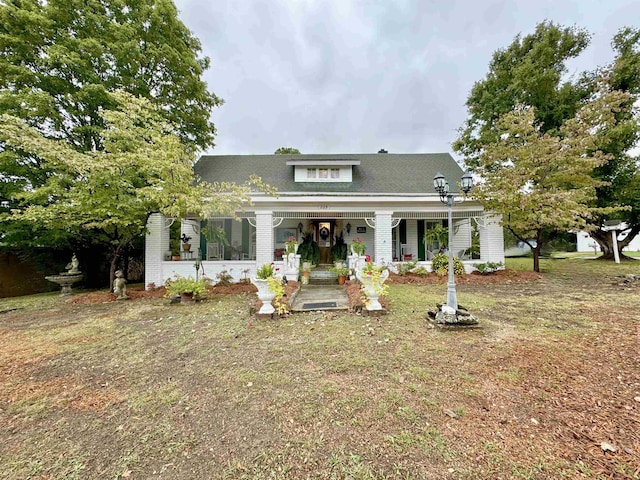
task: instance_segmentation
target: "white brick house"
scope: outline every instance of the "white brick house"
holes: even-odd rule
[[[433,186],[433,178],[437,172],[443,172],[455,193],[463,171],[449,154],[379,154],[313,155],[250,155],[201,157],[194,168],[199,177],[208,181],[226,181],[242,183],[255,173],[279,192],[277,198],[256,192],[252,197],[252,206],[239,213],[240,221],[224,218],[173,220],[154,213],[149,220],[145,251],[145,285],[160,285],[175,274],[194,275],[194,258],[200,258],[206,275],[212,278],[222,270],[227,270],[237,279],[254,272],[263,263],[279,262],[285,239],[292,235],[301,240],[302,235],[309,232],[320,246],[322,263],[332,263],[331,248],[337,235],[342,235],[347,245],[358,236],[366,243],[368,253],[378,265],[412,258],[429,268],[431,255],[438,245],[424,245],[424,231],[438,224],[447,226],[447,207],[442,204]],[[453,217],[454,239],[451,247],[454,253],[462,258],[468,271],[475,262],[504,261],[503,235],[499,219],[486,213],[477,201],[468,200],[454,206]],[[169,226],[175,221],[181,221],[181,231],[192,238],[190,251],[181,253],[181,261],[170,261]],[[204,222],[224,228],[227,246],[215,241],[207,242],[201,232]],[[480,258],[473,260],[466,258],[474,229],[479,236]]]

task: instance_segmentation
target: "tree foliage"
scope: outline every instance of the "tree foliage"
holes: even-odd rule
[[[100,109],[114,109],[118,103],[110,93],[119,90],[149,99],[163,118],[170,123],[180,141],[191,148],[205,148],[213,145],[215,128],[210,119],[211,109],[221,103],[220,99],[208,91],[201,77],[209,62],[208,58],[200,56],[201,45],[178,18],[175,6],[170,0],[7,0],[0,3],[0,112],[22,119],[47,138],[64,140],[71,149],[80,152],[103,151],[104,120]],[[63,165],[41,159],[26,149],[8,149],[0,142],[0,215],[11,208],[22,208],[29,195],[17,199],[21,192],[38,188],[65,174],[54,169]],[[47,229],[15,220],[4,232],[3,243],[14,243],[29,240],[41,245],[55,245],[72,240],[56,224]]]
[[[483,179],[474,190],[474,195],[489,209],[502,215],[504,225],[519,239],[530,245],[534,255],[534,270],[539,271],[539,256],[547,232],[557,230],[575,230],[588,229],[589,220],[595,215],[611,214],[619,210],[619,206],[599,207],[592,205],[596,195],[596,188],[604,186],[605,182],[594,177],[593,171],[608,161],[609,156],[597,149],[598,132],[607,130],[616,124],[616,113],[629,98],[628,94],[616,91],[598,94],[577,112],[575,116],[559,126],[556,134],[545,132],[536,123],[535,108],[521,106],[499,118],[495,125],[499,140],[482,146],[482,152],[478,159],[476,171]]]
[[[301,154],[301,153],[298,149],[290,147],[280,147],[273,153],[276,154]]]
[[[145,233],[147,218],[156,211],[171,217],[181,217],[187,214],[205,218],[214,213],[231,217],[249,201],[249,194],[252,187],[264,188],[259,178],[252,178],[247,184],[240,186],[229,183],[196,182],[193,171],[193,151],[181,141],[173,126],[147,101],[122,92],[114,95],[119,109],[100,111],[99,115],[105,126],[99,139],[104,149],[80,152],[63,140],[49,138],[21,119],[5,114],[0,115],[0,139],[9,151],[20,151],[35,159],[51,173],[42,184],[19,194],[24,207],[15,209],[3,223],[18,221],[26,224],[62,229],[71,235],[88,235],[111,245],[113,252],[111,274],[112,281],[118,257],[125,246]]]
[[[511,45],[494,53],[487,76],[475,84],[467,100],[468,117],[454,145],[454,150],[462,154],[470,168],[477,168],[485,146],[499,141],[502,130],[498,126],[498,119],[521,105],[533,108],[534,124],[542,134],[561,135],[562,125],[570,119],[602,89],[602,76],[606,78],[607,89],[612,92],[618,90],[632,95],[615,113],[616,121],[608,124],[607,128],[598,130],[595,147],[607,154],[608,161],[590,171],[595,180],[601,180],[590,206],[600,207],[600,214],[593,214],[585,226],[600,244],[607,257],[612,256],[610,235],[599,229],[611,211],[606,208],[626,205],[632,208],[617,211],[616,216],[631,224],[631,232],[626,241],[619,241],[619,249],[623,248],[640,229],[640,195],[634,187],[638,185],[638,161],[629,152],[637,145],[640,128],[636,114],[632,107],[640,96],[640,30],[629,28],[621,29],[611,43],[616,56],[612,64],[567,79],[567,61],[578,56],[589,44],[590,33],[576,27],[565,28],[550,22],[538,24],[534,33],[523,37],[518,35]]]

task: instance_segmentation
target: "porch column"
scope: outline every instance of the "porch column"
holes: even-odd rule
[[[272,263],[274,259],[274,240],[273,217],[273,211],[265,211],[263,212],[256,212],[256,264],[259,268],[263,264],[268,263]]]
[[[504,247],[503,228],[500,224],[501,216],[497,215],[486,215],[479,224],[480,250],[480,260],[482,263],[491,262],[505,262],[504,251]]]
[[[162,263],[165,254],[169,249],[170,229],[166,225],[166,218],[162,215],[158,213],[154,213],[149,218],[147,222],[147,231],[145,239],[145,288],[149,289],[152,283],[161,287],[164,283],[162,269]]]
[[[381,265],[389,263],[393,260],[392,247],[392,230],[391,225],[392,215],[393,211],[376,211],[375,213],[374,252],[376,265]]]

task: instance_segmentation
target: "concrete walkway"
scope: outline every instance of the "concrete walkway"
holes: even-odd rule
[[[292,304],[292,311],[297,312],[317,310],[347,310],[349,303],[347,295],[344,286],[338,285],[302,285],[299,291],[295,297]]]

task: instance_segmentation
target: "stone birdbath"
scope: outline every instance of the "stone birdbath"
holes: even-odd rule
[[[67,270],[66,272],[62,272],[57,275],[46,276],[45,279],[62,286],[61,295],[68,295],[72,293],[72,285],[82,280],[83,274],[79,269],[79,262],[74,252],[71,262],[66,266]]]

